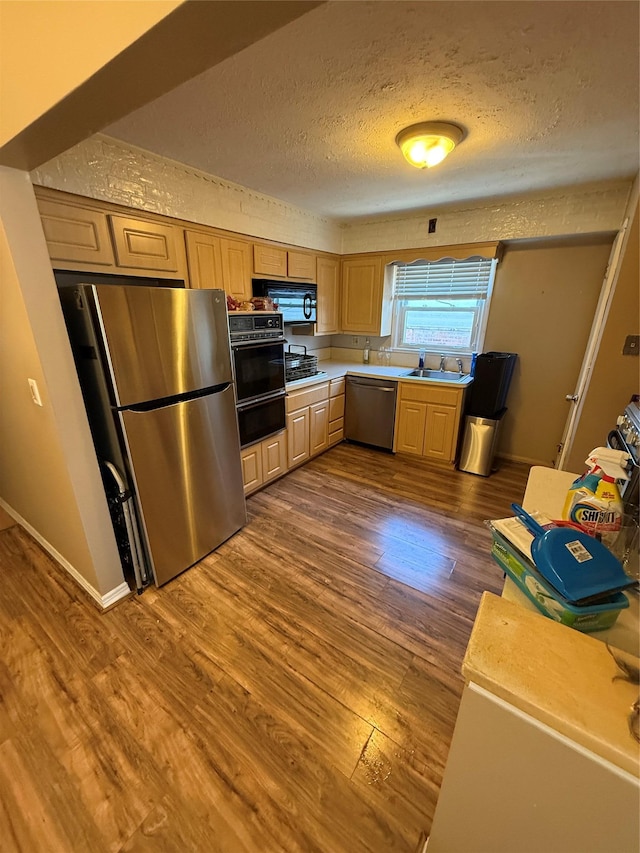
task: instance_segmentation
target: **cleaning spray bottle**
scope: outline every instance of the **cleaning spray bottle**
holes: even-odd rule
[[[573,482],[567,495],[562,515],[563,519],[569,520],[579,524],[589,532],[600,537],[607,546],[613,545],[621,528],[624,510],[617,481],[630,479],[626,467],[629,461],[629,455],[625,452],[597,446],[590,454],[585,461],[588,467],[584,474]]]

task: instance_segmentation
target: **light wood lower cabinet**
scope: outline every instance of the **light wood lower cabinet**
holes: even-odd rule
[[[288,392],[286,400],[287,423],[288,461],[289,468],[295,467],[315,455],[327,449],[329,445],[329,382],[324,382],[296,391]]]
[[[329,401],[325,400],[309,407],[309,433],[310,437],[309,446],[310,456],[315,456],[328,448],[329,444]]]
[[[249,494],[287,472],[287,431],[282,431],[276,435],[243,449],[241,455],[244,489],[245,495]]]
[[[396,415],[396,427],[395,450],[431,458],[450,463],[454,463],[457,446],[457,440],[465,389],[428,384],[400,382]]]
[[[309,427],[310,421],[309,406],[297,411],[287,414],[288,467],[291,468],[300,464],[310,458],[310,434]]]
[[[345,391],[345,378],[341,378],[330,381],[329,418],[329,445],[332,446],[343,440],[344,436]]]

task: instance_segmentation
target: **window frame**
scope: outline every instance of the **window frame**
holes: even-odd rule
[[[405,353],[423,352],[433,354],[445,353],[454,356],[468,356],[483,349],[498,259],[475,256],[466,259],[450,258],[441,258],[437,261],[421,259],[408,262],[395,261],[393,265],[391,347],[395,351]],[[474,301],[483,303],[471,309],[474,313],[474,318],[469,346],[460,347],[448,345],[436,348],[423,344],[408,344],[403,340],[406,327],[406,314],[411,308],[411,302],[438,299]],[[446,265],[450,267],[467,263],[467,270],[469,261],[485,264],[488,269],[486,286],[471,289],[465,295],[463,286],[458,285],[460,293],[452,293],[450,284],[448,293],[446,285],[440,290],[434,284],[431,288],[427,285],[423,296],[405,296],[397,294],[397,273],[399,268],[410,267]],[[414,307],[413,310],[431,310]]]

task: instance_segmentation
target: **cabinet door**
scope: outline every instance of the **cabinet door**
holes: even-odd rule
[[[396,451],[410,453],[423,456],[427,404],[419,402],[407,401],[402,400],[399,405],[398,412],[397,437]]]
[[[257,244],[253,244],[253,268],[255,273],[265,275],[283,277],[287,277],[287,251],[281,248],[267,245]]]
[[[220,245],[222,260],[222,276],[225,291],[239,301],[245,301],[250,299],[252,295],[252,286],[251,282],[252,268],[251,243],[239,240],[221,238]]]
[[[328,443],[329,405],[328,400],[315,404],[309,407],[309,413],[310,423],[309,427],[310,441],[310,455],[313,456],[327,449]]]
[[[453,444],[456,419],[456,409],[453,407],[427,403],[424,448],[424,455],[446,461],[452,461],[454,454]]]
[[[110,238],[106,215],[100,211],[87,210],[74,206],[42,199],[38,199],[38,204],[41,220],[50,258],[56,260],[94,264],[104,267],[115,267],[115,260]]]
[[[258,443],[241,451],[241,457],[244,491],[246,495],[258,488],[263,482],[263,473],[261,444]]]
[[[292,468],[309,458],[309,407],[287,414],[287,435],[288,457],[288,467]]]
[[[333,334],[339,332],[340,327],[339,318],[340,301],[339,296],[339,260],[331,258],[318,257],[317,262],[317,313],[316,334]]]
[[[382,296],[383,292],[383,273],[384,269],[381,256],[363,259],[348,259],[343,261],[342,272],[342,331],[351,333],[381,335]]]
[[[287,472],[287,434],[285,430],[277,435],[265,440],[261,443],[262,451],[262,474],[264,483],[268,482]]]
[[[223,288],[222,263],[220,244],[220,237],[196,232],[185,231],[185,237],[189,275],[189,280],[191,288]]]
[[[110,215],[115,247],[116,261],[118,266],[184,274],[178,247],[178,229],[174,226],[114,215]]]
[[[293,279],[304,279],[314,281],[316,274],[316,256],[306,252],[300,252],[289,250],[287,253],[287,275]]]

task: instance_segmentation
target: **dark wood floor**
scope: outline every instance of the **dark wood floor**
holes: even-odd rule
[[[56,851],[186,851],[339,853],[415,851],[431,823],[461,693],[460,666],[482,590],[500,591],[503,577],[489,556],[490,538],[482,519],[510,515],[509,502],[522,499],[528,466],[511,464],[487,479],[433,467],[425,461],[342,444],[249,499],[249,524],[214,554],[158,591],[153,588],[101,615],[67,575],[17,526],[0,531],[0,847],[1,851]]]

